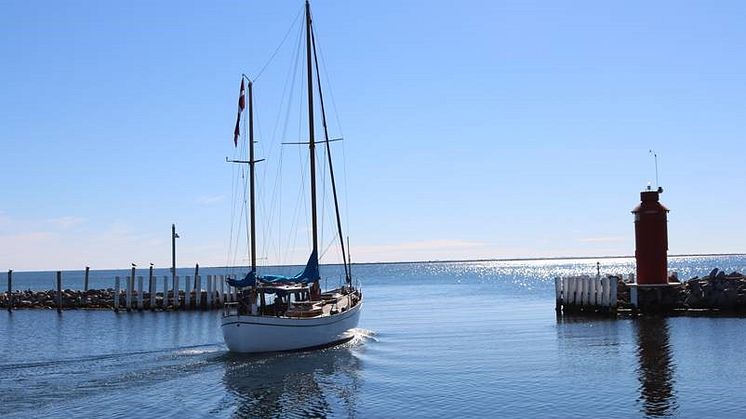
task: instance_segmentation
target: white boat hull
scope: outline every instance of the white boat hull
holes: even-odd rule
[[[222,318],[221,327],[226,345],[231,352],[250,353],[288,351],[312,348],[325,346],[350,339],[353,335],[351,330],[357,327],[362,307],[362,300],[349,310],[334,315],[310,318],[294,318],[263,316],[239,315],[227,315]]]

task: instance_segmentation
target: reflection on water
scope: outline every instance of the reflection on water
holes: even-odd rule
[[[637,355],[639,362],[638,374],[640,397],[638,401],[642,402],[642,412],[649,416],[665,416],[674,414],[678,408],[674,387],[674,363],[669,342],[670,338],[667,320],[662,317],[639,318],[635,323],[637,334]]]
[[[286,417],[291,416],[314,417],[337,416],[355,416],[357,399],[361,381],[359,376],[362,365],[355,352],[362,349],[360,340],[355,339],[345,344],[317,351],[297,353],[254,355],[226,354],[225,359],[225,370],[223,381],[229,394],[235,398],[235,406],[234,417]]]

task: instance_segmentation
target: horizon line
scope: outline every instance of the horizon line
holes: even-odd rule
[[[421,260],[399,261],[354,262],[350,265],[386,265],[409,264],[440,263],[490,262],[505,262],[553,260],[570,260],[577,259],[581,260],[602,259],[621,259],[634,258],[634,255],[609,255],[607,256],[568,256],[546,257],[510,258],[491,258],[469,259]],[[693,253],[691,254],[676,254],[668,255],[669,258],[684,257],[706,257],[729,256],[746,256],[746,253],[703,253],[701,254]],[[212,269],[231,268],[244,268],[249,266],[238,265],[240,266],[200,266],[200,268]],[[57,270],[12,270],[17,273],[24,272],[56,272]],[[303,266],[303,264],[285,264],[281,265],[265,265],[273,267],[294,267]],[[122,267],[124,268],[112,268],[90,269],[99,271],[106,270],[130,270],[131,268]],[[319,264],[322,266],[337,266],[341,263],[331,263],[329,264]],[[82,271],[86,269],[64,270],[58,270],[63,272],[68,271]],[[191,265],[186,267],[177,267],[176,269],[191,269]],[[170,265],[169,267],[153,268],[155,269],[171,269]],[[136,270],[148,269],[148,267],[144,267]]]

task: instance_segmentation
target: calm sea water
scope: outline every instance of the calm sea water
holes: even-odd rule
[[[565,260],[561,261],[386,264],[357,266],[356,274],[364,283],[366,304],[357,337],[344,345],[315,352],[240,357],[226,351],[219,328],[219,313],[115,313],[107,311],[20,311],[0,313],[0,416],[7,417],[152,417],[471,417],[642,417],[646,416],[739,417],[746,415],[746,365],[743,361],[746,318],[648,318],[620,320],[555,317],[553,276],[595,272],[596,260]],[[673,258],[669,265],[684,278],[707,274],[713,267],[746,272],[746,257]],[[53,273],[17,273],[14,288],[52,288]],[[603,272],[632,272],[632,259],[601,260]],[[110,287],[112,272],[95,271],[91,287]],[[66,287],[80,288],[82,272],[65,272]]]

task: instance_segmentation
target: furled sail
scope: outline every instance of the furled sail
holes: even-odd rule
[[[266,283],[300,283],[307,284],[316,281],[320,278],[318,258],[316,251],[313,251],[310,256],[304,270],[300,273],[294,276],[270,275],[265,275],[259,278],[259,281]]]
[[[254,286],[257,282],[274,284],[289,283],[300,283],[307,284],[319,280],[320,276],[319,271],[319,266],[317,253],[314,250],[311,254],[304,270],[295,276],[269,275],[257,276],[255,271],[251,271],[241,280],[230,278],[227,281],[229,285],[240,288]]]

